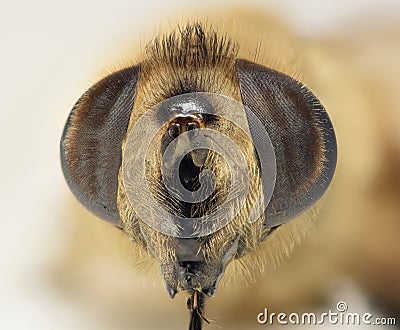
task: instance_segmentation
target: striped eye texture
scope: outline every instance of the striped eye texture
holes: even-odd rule
[[[126,132],[134,100],[134,95],[139,71],[139,67],[134,66],[114,73],[101,80],[93,86],[77,101],[68,118],[62,135],[60,147],[62,169],[66,180],[75,197],[89,210],[97,216],[117,226],[121,227],[117,204],[118,174],[122,159],[121,144]]]
[[[273,195],[266,210],[266,221],[270,223],[283,222],[291,219],[310,207],[320,198],[328,187],[335,171],[337,156],[336,138],[332,124],[323,106],[310,90],[300,83],[286,75],[254,63],[244,60],[237,60],[236,65],[242,100],[251,110],[263,124],[269,135],[274,148],[277,167],[277,177]],[[257,132],[253,130],[250,123],[253,139],[257,139]]]

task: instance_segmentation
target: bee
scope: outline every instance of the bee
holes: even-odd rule
[[[280,72],[238,57],[239,44],[200,23],[191,23],[183,28],[149,42],[142,62],[110,74],[95,84],[77,101],[66,122],[60,144],[62,170],[71,191],[88,210],[124,231],[134,243],[143,248],[157,260],[166,289],[172,299],[180,290],[189,294],[187,306],[191,313],[189,329],[201,329],[203,321],[208,322],[204,315],[205,299],[214,295],[228,265],[244,258],[255,251],[260,252],[279,229],[314,205],[328,188],[335,170],[337,151],[334,129],[326,111],[316,96],[300,82]]]

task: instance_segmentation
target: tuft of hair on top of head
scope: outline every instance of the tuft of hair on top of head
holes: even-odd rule
[[[183,27],[179,26],[177,30],[165,35],[157,37],[151,42],[146,45],[146,54],[148,57],[161,62],[167,62],[175,66],[180,66],[196,68],[207,65],[214,66],[225,61],[231,61],[235,59],[238,53],[239,47],[237,43],[233,41],[225,34],[221,34],[211,26],[207,26],[203,23],[198,21],[193,23],[188,23]]]
[[[239,45],[225,34],[220,32],[209,25],[197,21],[188,23],[168,33],[163,34],[156,37],[146,45],[144,59],[141,65],[140,79],[136,95],[144,95],[146,106],[150,107],[168,98],[182,94],[196,92],[205,92],[221,94],[240,100],[239,90],[237,86],[237,77],[235,65],[239,49]]]

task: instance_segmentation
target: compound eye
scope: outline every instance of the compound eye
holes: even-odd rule
[[[174,139],[181,133],[181,125],[179,123],[175,122],[172,122],[168,129],[168,133],[171,138]]]

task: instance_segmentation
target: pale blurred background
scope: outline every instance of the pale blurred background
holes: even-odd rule
[[[155,36],[161,27],[169,27],[194,15],[208,18],[210,23],[240,27],[238,35],[248,35],[247,42],[263,39],[261,51],[292,65],[327,108],[337,133],[339,152],[337,172],[318,219],[316,229],[281,267],[249,287],[221,287],[207,305],[207,316],[225,329],[259,329],[255,316],[266,307],[273,312],[332,311],[340,299],[348,304],[350,312],[373,313],[375,317],[392,316],[400,323],[400,78],[400,1],[245,1],[177,1],[68,1],[58,2],[39,0],[32,2],[2,2],[0,15],[1,115],[1,197],[2,203],[0,253],[0,329],[187,329],[188,315],[182,294],[171,301],[159,280],[158,271],[150,266],[136,267],[131,245],[120,231],[92,216],[75,201],[63,179],[59,162],[59,141],[65,120],[75,101],[91,84],[111,70],[139,59],[145,42]]]

